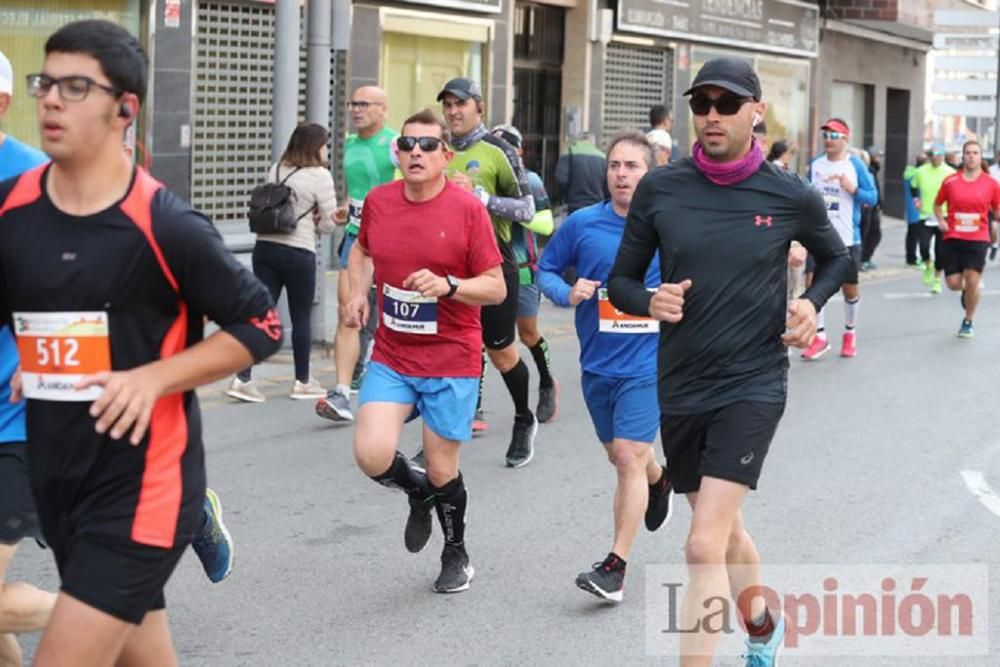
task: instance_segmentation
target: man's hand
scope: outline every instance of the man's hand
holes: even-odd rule
[[[817,325],[817,316],[815,308],[811,301],[799,298],[789,303],[788,308],[788,318],[786,322],[787,332],[782,336],[782,340],[786,345],[804,349],[810,345],[816,333]]]
[[[403,282],[404,289],[416,291],[426,297],[442,297],[447,295],[450,291],[450,286],[446,278],[437,275],[427,269],[421,269],[410,274]]]
[[[601,283],[597,281],[580,277],[572,287],[568,297],[569,302],[572,306],[576,306],[582,302],[591,299],[595,294]]]
[[[366,325],[370,316],[369,309],[369,303],[365,294],[352,293],[349,299],[343,308],[341,315],[344,321],[345,326],[349,328],[360,328]]]
[[[80,390],[95,386],[101,386],[105,389],[90,407],[90,415],[96,419],[95,429],[99,434],[109,433],[111,438],[119,440],[131,430],[130,443],[134,446],[139,445],[144,437],[148,428],[156,401],[162,395],[156,372],[149,370],[148,365],[126,371],[107,371],[85,377],[75,385],[75,389]]]
[[[18,365],[11,379],[11,395],[9,401],[11,403],[20,403],[23,399],[23,380],[20,365]]]
[[[949,229],[948,224],[946,219],[938,217],[937,222],[939,228],[943,233],[947,233]]]
[[[918,212],[921,210],[922,206],[922,200],[918,197],[914,197],[913,200],[914,207],[916,208]]]
[[[853,195],[857,190],[857,185],[851,177],[847,174],[840,174],[837,178],[839,181],[841,188],[849,194]]]
[[[332,219],[335,224],[340,225],[345,225],[348,221],[348,205],[344,204],[336,209],[333,214]]]
[[[450,179],[453,183],[466,190],[472,192],[474,188],[474,184],[471,178],[466,174],[462,172],[455,172],[450,177]]]
[[[651,299],[649,307],[649,313],[652,318],[670,323],[678,323],[683,317],[684,295],[692,285],[691,279],[686,279],[677,284],[667,283],[661,284]]]
[[[788,258],[788,265],[792,268],[797,268],[801,267],[806,263],[807,251],[802,245],[795,244],[790,247]]]

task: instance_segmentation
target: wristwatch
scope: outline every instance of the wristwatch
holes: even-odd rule
[[[459,281],[455,276],[451,275],[447,275],[446,279],[449,286],[449,292],[444,296],[450,297],[454,296],[459,286]]]

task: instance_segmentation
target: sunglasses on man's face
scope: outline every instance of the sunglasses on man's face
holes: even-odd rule
[[[689,105],[691,110],[694,115],[703,116],[709,114],[713,106],[719,114],[727,116],[734,115],[739,112],[743,105],[751,101],[754,98],[731,95],[724,95],[717,98],[713,99],[705,95],[694,95],[689,100]]]
[[[440,138],[429,136],[414,137],[412,136],[399,136],[396,141],[398,149],[403,152],[411,152],[418,145],[422,152],[434,152],[440,147],[444,145],[444,141]]]
[[[824,140],[831,140],[848,139],[846,134],[834,131],[823,131],[822,136]]]

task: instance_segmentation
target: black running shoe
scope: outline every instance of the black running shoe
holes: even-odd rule
[[[506,455],[507,466],[515,468],[524,466],[532,460],[534,452],[534,442],[538,427],[538,419],[531,414],[531,421],[526,423],[515,419],[511,440]]]
[[[410,510],[404,533],[404,540],[407,550],[412,553],[418,553],[425,547],[431,537],[433,522],[432,518],[433,498],[423,499],[409,495]]]
[[[454,593],[467,590],[474,575],[474,569],[470,563],[468,555],[463,547],[445,544],[441,557],[442,565],[441,572],[434,584],[433,590],[438,593]]]
[[[552,387],[540,387],[536,412],[536,417],[540,423],[548,423],[553,422],[558,413],[558,400],[559,386],[558,381],[554,381]]]
[[[414,456],[410,458],[410,462],[411,466],[417,469],[422,472],[426,472],[426,464],[425,455],[422,447]]]
[[[672,491],[667,475],[666,468],[661,466],[663,477],[660,481],[649,487],[649,495],[647,508],[645,514],[645,525],[650,532],[655,531],[670,518],[672,507],[671,499]]]
[[[591,571],[580,573],[576,579],[576,585],[581,589],[605,600],[617,603],[623,600],[623,587],[625,571],[612,566],[617,557],[610,553],[604,562],[594,564]]]

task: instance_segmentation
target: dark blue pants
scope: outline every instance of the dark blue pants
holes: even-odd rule
[[[315,291],[316,271],[316,254],[310,251],[265,241],[257,241],[252,256],[253,272],[267,287],[276,304],[284,287],[286,291],[292,327],[292,344],[296,379],[303,383],[308,382],[311,345],[311,325],[310,320]],[[245,382],[251,378],[251,369],[247,368],[237,376]]]

